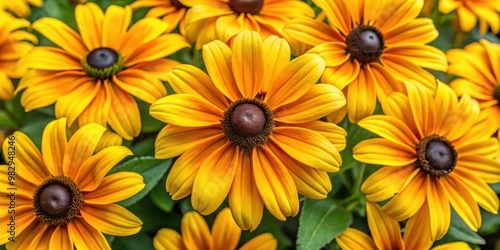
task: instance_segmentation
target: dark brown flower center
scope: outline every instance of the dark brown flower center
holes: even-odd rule
[[[493,93],[493,97],[497,100],[499,104],[498,104],[500,107],[500,83],[497,83],[494,88]]]
[[[33,199],[34,212],[39,220],[51,226],[65,225],[69,223],[75,216],[80,215],[80,210],[83,204],[83,197],[77,185],[70,178],[63,176],[56,176],[58,177],[53,177],[46,180],[36,188]]]
[[[421,168],[425,172],[437,177],[441,176],[446,175],[452,172],[456,165],[457,159],[457,153],[454,149],[453,145],[444,137],[433,134],[433,135],[423,138],[418,145],[416,150],[417,154],[417,160],[415,163],[416,166]]]
[[[379,56],[381,55],[384,48],[384,40],[382,34],[375,27],[367,25],[360,25],[353,29],[348,35],[346,39],[347,48],[347,52],[351,55],[351,58],[356,60],[363,64],[365,64],[378,61]]]
[[[112,66],[117,62],[118,62],[119,57],[118,53],[114,50],[109,48],[101,47],[103,48],[98,48],[90,52],[87,56],[87,63],[92,67],[95,69],[104,69]]]
[[[177,0],[170,0],[172,6],[176,7],[178,9],[186,8],[186,6],[185,6]]]
[[[255,147],[261,146],[266,142],[274,127],[273,113],[261,99],[256,98],[254,99],[245,99],[239,100],[231,104],[229,108],[225,111],[223,119],[221,122],[224,132],[229,141],[235,143],[241,147],[248,150]]]
[[[263,2],[265,1],[261,0],[229,0],[229,5],[232,10],[238,13],[258,14],[262,8],[264,3]]]

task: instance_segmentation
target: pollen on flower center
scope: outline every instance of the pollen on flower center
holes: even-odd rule
[[[367,25],[360,25],[349,33],[346,39],[347,48],[347,52],[351,55],[351,58],[359,61],[360,63],[365,64],[378,61],[379,56],[381,55],[384,48],[384,40],[382,35],[379,30],[374,27]]]
[[[231,104],[229,108],[225,112],[221,122],[224,132],[228,140],[240,146],[240,147],[248,150],[252,148],[261,146],[268,141],[268,137],[272,131],[274,124],[273,114],[266,104],[256,97],[255,99],[241,99]]]
[[[178,9],[185,8],[187,7],[185,6],[177,0],[170,0],[172,6],[173,6]]]
[[[36,188],[33,198],[34,211],[38,219],[39,220],[51,226],[65,225],[72,221],[75,216],[80,215],[80,210],[83,203],[83,197],[77,185],[70,178],[63,176],[56,176],[58,177],[53,177],[46,180]]]
[[[93,50],[85,56],[83,57],[82,62],[84,70],[89,76],[95,77],[101,79],[105,79],[111,77],[123,69],[124,65],[122,56],[116,51],[110,48],[105,47],[101,47]]]
[[[434,176],[441,176],[446,175],[452,172],[455,167],[457,159],[457,153],[454,149],[453,145],[444,137],[434,134],[421,140],[416,149],[417,155],[417,160],[415,163],[416,166],[421,168],[423,171],[428,173]]]
[[[263,0],[229,0],[229,5],[232,10],[238,13],[258,14],[262,8],[263,6]]]

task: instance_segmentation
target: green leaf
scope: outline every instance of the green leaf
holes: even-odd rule
[[[340,152],[342,159],[342,164],[340,168],[340,173],[352,168],[355,165],[356,161],[353,157],[352,149],[360,142],[367,139],[376,137],[375,134],[359,126],[360,125],[350,123],[347,118],[340,124],[341,127],[346,128],[347,135],[346,140],[347,140],[346,144],[346,148]]]
[[[352,217],[350,213],[342,207],[335,201],[331,199],[317,200],[306,199],[302,208],[302,212],[299,221],[299,225],[297,245],[297,249],[319,249],[330,242],[350,225],[352,221]]]
[[[138,104],[141,118],[141,123],[142,125],[141,132],[146,133],[156,132],[163,128],[166,124],[154,118],[149,114],[149,110],[150,104],[144,102],[140,100],[136,99],[137,103]]]
[[[486,243],[484,239],[478,234],[470,229],[463,221],[459,215],[454,211],[452,213],[451,219],[451,223],[450,227],[448,231],[448,234],[457,240],[475,244],[479,244],[482,245]]]
[[[138,173],[142,175],[144,179],[145,185],[144,189],[135,195],[127,199],[120,202],[119,204],[125,207],[135,204],[148,194],[157,184],[159,180],[163,177],[172,164],[172,159],[164,160],[158,160],[153,157],[137,157],[128,161],[121,165],[117,166],[110,171],[108,175],[113,173],[126,171],[130,172],[134,172]]]
[[[172,211],[176,203],[166,191],[166,176],[164,176],[149,194],[150,199],[154,202],[157,207],[168,213]]]

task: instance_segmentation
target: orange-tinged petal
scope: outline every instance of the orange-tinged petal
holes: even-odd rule
[[[56,118],[67,117],[67,125],[71,126],[73,123],[83,111],[91,102],[96,96],[98,91],[102,91],[101,88],[102,87],[100,83],[95,84],[97,83],[93,80],[87,78],[85,82],[81,82],[79,86],[66,95],[59,98],[55,105],[55,114]]]
[[[380,211],[381,208],[378,204],[370,202],[366,202],[366,211],[369,228],[375,244],[379,249],[404,249],[403,244],[404,244],[403,240],[401,236],[401,230],[399,224],[399,222],[386,215]]]
[[[301,127],[315,131],[319,133],[330,141],[333,145],[338,151],[345,149],[346,145],[346,137],[347,133],[343,128],[335,124],[329,122],[317,121],[314,121],[306,123],[300,124],[295,124],[295,126]]]
[[[220,41],[216,40],[203,46],[202,54],[203,58],[207,71],[216,87],[221,92],[232,101],[234,101],[243,97],[238,89],[233,75],[231,59],[232,57],[232,51],[227,45]]]
[[[379,101],[386,98],[395,92],[401,92],[405,93],[405,87],[403,83],[395,79],[393,75],[388,72],[384,66],[378,63],[370,63],[369,66],[370,71],[374,80],[376,89],[377,97]]]
[[[134,64],[156,60],[170,55],[178,51],[183,48],[190,47],[189,43],[183,37],[178,34],[165,34],[145,44],[138,48],[129,56],[124,58],[124,62],[126,66],[134,65]]]
[[[357,60],[349,60],[344,63],[336,67],[326,67],[323,73],[321,78],[321,82],[326,83],[330,83],[342,90],[357,78],[360,72],[361,67]]]
[[[397,44],[412,44],[416,41],[421,44],[425,44],[429,43],[438,37],[438,32],[434,24],[432,19],[428,18],[418,18],[412,20],[407,24],[396,29],[384,33],[384,43],[388,45]]]
[[[389,116],[396,117],[409,127],[414,135],[417,136],[418,131],[415,122],[415,120],[411,112],[407,112],[412,109],[411,108],[407,95],[403,94],[404,93],[395,92],[388,97],[384,99],[380,100],[382,109],[384,113]]]
[[[390,141],[398,144],[406,148],[410,152],[414,151],[419,141],[408,126],[400,120],[392,116],[386,115],[372,115],[361,120],[358,124],[361,127],[375,133],[384,138]]]
[[[177,156],[181,154],[190,148],[198,146],[200,142],[208,139],[209,140],[215,136],[223,134],[222,128],[218,127],[208,127],[194,128],[177,126],[169,124],[159,132],[155,142],[155,158],[166,159]]]
[[[273,134],[270,136],[270,140],[274,143],[291,157],[304,164],[311,167],[329,172],[337,172],[342,161],[339,153],[327,139],[317,132],[302,128],[296,127],[277,127],[273,129]]]
[[[419,132],[419,138],[422,138],[431,134],[435,131],[436,123],[436,113],[435,107],[436,107],[434,99],[432,96],[421,87],[409,82],[406,82],[407,91],[412,113],[415,120],[415,123]],[[451,140],[451,138],[447,138]]]
[[[426,200],[417,213],[413,217],[409,218],[406,224],[405,231],[403,238],[405,245],[405,249],[428,249],[432,246],[433,242],[431,239],[429,212],[429,206]]]
[[[168,23],[163,22],[159,19],[155,18],[143,18],[138,21],[128,30],[123,39],[118,47],[118,49],[123,56],[127,57],[133,53],[134,51],[143,46],[147,43],[159,37],[162,33],[166,31],[169,25]],[[145,1],[138,1],[135,3],[143,2]]]
[[[87,47],[88,51],[98,48],[102,46],[102,29],[104,17],[103,11],[96,4],[89,2],[91,3],[77,5],[75,9],[75,19],[83,41]]]
[[[180,64],[178,61],[166,58],[163,58],[155,60],[146,62],[138,63],[131,67],[129,68],[132,69],[140,69],[150,73],[151,74],[155,77],[163,81],[168,81],[168,74],[173,68],[174,67]]]
[[[224,135],[219,135],[210,140],[205,140],[195,147],[192,148],[183,153],[176,161],[172,167],[167,177],[166,184],[166,188],[174,200],[177,200],[185,197],[191,193],[191,191],[195,177],[205,159],[209,157],[212,153],[224,145],[227,140]]]
[[[287,216],[295,216],[299,210],[299,204],[297,190],[292,177],[281,160],[278,158],[272,150],[265,146],[260,149],[253,148],[252,154],[253,172],[258,190],[267,209],[278,219],[284,221]]]
[[[260,223],[262,218],[264,205],[256,185],[256,181],[252,171],[252,161],[250,152],[241,151],[240,158],[234,179],[228,197],[230,209],[234,219],[238,226],[244,230],[254,231]]]
[[[194,66],[186,64],[183,64],[176,67],[172,70],[168,76],[168,81],[171,86],[176,93],[180,93],[197,95],[204,98],[222,110],[225,110],[229,105],[227,98],[217,88],[210,77],[206,73],[199,69]]]
[[[468,250],[473,249],[465,242],[450,242],[452,243],[448,243],[433,247],[432,250]]]
[[[344,250],[356,250],[360,249],[371,250],[376,250],[377,248],[372,238],[371,238],[360,230],[353,228],[348,228],[338,236],[336,237],[336,241],[340,248]]]
[[[23,234],[30,233],[35,234],[30,230],[34,225],[39,224],[37,219],[34,215],[34,210],[32,204],[28,205],[21,206],[17,206],[16,202],[15,216],[15,220],[16,242],[21,241]],[[8,231],[10,231],[10,226],[7,224],[10,223],[10,217],[13,215],[8,213],[8,206],[3,206],[4,210],[0,215],[0,218],[3,222],[1,227],[2,231],[0,234],[1,238],[0,243],[4,244],[8,242],[9,237],[12,237]]]
[[[274,120],[279,122],[296,124],[294,123],[305,123],[319,119],[341,108],[346,102],[344,95],[337,87],[327,84],[314,84],[310,90],[297,100],[281,107],[274,111],[275,116]]]
[[[74,179],[73,179],[79,186],[82,191],[92,191],[96,189],[101,183],[110,169],[127,156],[132,155],[132,152],[128,148],[120,146],[111,146],[113,147],[106,148],[91,156],[87,158],[78,166],[79,168]],[[91,151],[87,151],[86,154],[91,153]]]
[[[317,54],[324,59],[327,67],[335,67],[345,63],[350,57],[350,55],[347,51],[346,42],[340,42],[334,41],[336,42],[327,42],[319,44],[306,52],[309,53]]]
[[[360,72],[357,78],[352,82],[348,85],[346,100],[348,100],[347,105],[347,110],[349,121],[352,123],[356,123],[363,118],[373,114],[376,106],[376,84],[370,69],[368,67],[364,67]]]
[[[253,238],[249,241],[244,244],[239,250],[272,250],[277,249],[278,242],[277,241],[271,233],[263,233]]]
[[[42,143],[43,161],[46,167],[52,176],[62,175],[63,171],[62,166],[64,153],[67,145],[66,127],[66,118],[61,118],[61,119],[53,121],[47,124],[44,130],[42,138]]]
[[[32,25],[33,29],[37,30],[39,32],[45,37],[57,45],[77,59],[81,59],[84,55],[86,51],[85,45],[83,43],[81,38],[78,33],[73,30],[63,22],[57,19],[48,17],[44,17],[39,19]]]
[[[152,103],[157,100],[166,95],[167,91],[165,87],[161,81],[155,77],[148,73],[144,71],[136,69],[128,69],[121,72],[114,76],[112,82],[127,92],[136,97],[148,103]]]
[[[244,31],[236,36],[232,45],[232,59],[231,57],[233,75],[238,88],[243,97],[253,98],[261,89],[264,72],[264,56],[263,41],[258,33],[249,31]]]
[[[119,45],[123,39],[130,24],[132,16],[132,10],[130,6],[121,7],[116,5],[110,5],[106,10],[104,17],[102,29],[103,34],[102,39],[102,46],[117,49]]]
[[[440,180],[443,187],[453,208],[462,219],[467,226],[474,231],[477,231],[480,226],[482,221],[480,212],[478,204],[474,198],[471,194],[467,186],[459,180],[454,177],[454,175],[449,175],[444,178],[441,178]]]
[[[70,238],[74,241],[75,248],[80,249],[101,249],[105,250],[107,249],[111,249],[107,241],[101,232],[100,232],[91,225],[86,222],[83,218],[76,218],[68,224],[68,229]]]
[[[416,167],[412,164],[406,166],[400,167],[395,167],[389,166],[383,167],[374,173],[369,176],[364,182],[361,187],[361,191],[366,195],[367,200],[374,202],[379,202],[390,198],[401,191],[404,187],[407,182],[412,180],[419,172],[420,174],[420,169],[414,168]]]
[[[297,17],[292,20],[286,24],[284,28],[284,32],[288,35],[298,40],[313,46],[324,43],[334,41],[341,41],[345,40],[338,32],[326,24],[320,21],[305,18]]]
[[[474,155],[468,155],[470,156],[459,157],[456,168],[458,169],[461,168],[465,171],[470,174],[478,177],[488,183],[495,183],[500,182],[500,162],[493,159],[487,158],[482,156]]]
[[[87,106],[78,117],[78,124],[82,124],[97,123],[104,126],[107,124],[108,119],[107,114],[108,116],[111,100],[109,92],[109,88],[105,87],[99,91],[98,91],[94,98]],[[103,84],[109,84],[107,82]]]
[[[223,115],[223,110],[197,95],[187,94],[175,94],[160,99],[151,105],[150,110],[150,115],[163,122],[179,126],[190,127],[202,127],[206,126],[219,125]]]
[[[143,178],[140,174],[132,172],[119,172],[105,177],[97,188],[92,191],[83,193],[83,196],[85,203],[94,205],[95,204],[101,205],[104,204],[109,204],[121,201],[126,199],[136,194],[144,188],[145,186]]]
[[[422,67],[423,67],[440,71],[446,71],[447,67],[447,63],[446,56],[442,51],[434,47],[428,45],[414,44],[404,44],[400,45],[399,43],[385,49],[383,53],[390,53],[400,58],[405,60],[410,61]]]
[[[120,236],[126,236],[134,234],[140,231],[143,222],[131,212],[119,205],[115,204],[107,204],[105,205],[84,205],[80,212],[83,219],[99,231],[106,234]]]
[[[461,96],[467,93],[472,97],[475,99],[482,100],[490,100],[494,97],[491,94],[492,90],[493,92],[493,87],[488,85],[487,86],[481,85],[476,83],[476,81],[472,81],[468,79],[463,78],[459,78],[454,80],[450,83],[450,88],[451,86],[458,96]],[[479,78],[478,81],[480,81]]]
[[[311,54],[305,54],[294,59],[287,64],[276,78],[276,82],[270,86],[264,99],[264,100],[272,110],[292,102],[304,95],[319,79],[325,68],[325,64],[323,59],[317,55]]]
[[[167,228],[161,228],[154,237],[153,240],[153,244],[155,249],[160,250],[186,250],[184,243],[180,234],[174,230]]]
[[[201,165],[194,180],[191,199],[193,208],[205,215],[212,213],[217,209],[227,196],[234,178],[238,164],[239,158],[239,148],[231,142],[227,141],[223,146],[212,152]]]
[[[431,240],[435,241],[440,239],[446,234],[448,230],[450,225],[451,217],[450,204],[442,185],[441,186],[440,180],[428,175],[427,184],[427,201],[429,208],[429,216],[430,224]]]
[[[15,138],[15,145],[8,144],[12,140],[4,140],[3,147],[3,152],[5,161],[10,161],[8,153],[13,151],[8,147],[14,147],[15,156],[14,161],[16,168],[16,175],[33,184],[38,185],[42,183],[46,178],[50,177],[50,173],[45,166],[43,162],[42,156],[37,148],[31,140],[24,133],[16,131],[13,135]],[[22,171],[17,170],[22,168]]]
[[[182,238],[185,245],[187,249],[200,250],[209,249],[213,249],[213,241],[207,224],[201,215],[193,211],[185,213],[181,222],[181,228]]]
[[[382,212],[399,221],[407,219],[415,214],[420,208],[424,202],[426,198],[427,190],[426,178],[427,173],[418,173],[412,180],[408,180],[406,186],[396,195],[382,208]]]
[[[353,157],[357,160],[365,163],[381,165],[396,166],[401,166],[414,163],[416,160],[416,150],[408,146],[403,146],[383,138],[374,138],[362,141],[356,145],[353,149]]]
[[[33,195],[37,187],[43,180],[34,184],[32,179],[26,180],[20,176],[17,172],[14,181],[15,186],[24,187],[16,190],[16,205],[19,206],[24,203],[32,204]],[[9,170],[12,176],[12,170],[16,170],[16,172],[20,169],[18,168],[14,169],[10,168],[10,170],[8,165],[0,165],[0,175],[4,177],[3,179],[0,179],[0,186],[1,190],[9,190],[9,188],[12,188],[11,181],[13,179],[9,179]],[[0,199],[0,204],[5,201],[5,205],[9,205],[10,200],[6,198],[7,199]],[[49,174],[46,178],[50,177],[50,173],[46,173]]]
[[[73,247],[73,239],[69,237],[69,231],[67,226],[59,226],[55,227],[49,242],[48,246],[52,247],[56,249],[72,249]]]
[[[403,25],[407,24],[411,20],[415,19],[422,10],[424,1],[420,0],[400,0],[396,1],[385,1],[383,5],[380,10],[383,10],[383,15],[376,12],[373,14],[377,15],[377,18],[370,18],[367,20],[376,20],[375,26],[383,32],[389,31]]]
[[[69,70],[82,71],[83,67],[80,61],[70,55],[65,51],[59,48],[47,47],[39,46],[41,47],[35,47],[27,54],[18,61],[17,66],[20,70],[31,68],[35,69],[60,71]]]
[[[7,249],[38,249],[38,247],[37,243],[40,242],[41,236],[39,235],[43,235],[46,231],[48,227],[48,225],[44,223],[32,223],[28,228],[23,231],[20,235],[16,236],[15,242],[9,242],[6,246]],[[39,246],[42,247],[44,246]]]
[[[63,175],[75,179],[83,163],[92,156],[93,153],[98,142],[106,129],[102,126],[94,123],[83,126],[75,132],[69,140],[65,151],[62,165]]]
[[[436,86],[436,79],[433,75],[416,64],[412,62],[399,57],[399,56],[388,53],[385,53],[379,58],[385,69],[396,79],[402,81],[406,81],[412,79],[414,84],[424,87],[428,93],[434,93]]]
[[[213,245],[214,249],[235,249],[238,244],[241,234],[241,230],[235,222],[231,214],[231,211],[228,207],[219,212],[213,223],[211,232],[213,240]]]
[[[326,15],[327,18],[330,25],[338,30],[338,32],[347,35],[351,29],[352,25],[354,25],[354,19],[351,15],[350,9],[347,3],[342,1],[336,1],[318,0],[313,1],[317,6],[321,8]]]
[[[478,177],[474,175],[460,169],[455,169],[453,173],[455,178],[464,184],[474,199],[480,206],[490,213],[497,214],[499,209],[499,199],[491,187]]]
[[[266,67],[264,67],[264,73],[261,86],[261,89],[265,90],[269,89],[269,86],[274,83],[275,80],[284,67],[290,60],[290,47],[286,40],[275,36],[271,36],[264,40],[263,48],[265,57]]]
[[[469,155],[478,155],[483,156],[489,158],[493,158],[497,156],[499,152],[498,139],[494,138],[490,138],[486,140],[476,141],[471,140],[458,143],[453,147],[459,156],[459,159],[464,156]]]
[[[141,130],[141,122],[138,105],[134,99],[129,93],[114,85],[110,84],[109,86],[108,84],[111,101],[112,100],[108,116],[108,122],[112,129],[126,140],[131,140],[135,137],[138,136]]]

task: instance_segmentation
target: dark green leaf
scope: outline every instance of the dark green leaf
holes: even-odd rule
[[[332,241],[335,237],[341,233],[351,224],[352,220],[351,214],[332,199],[316,200],[306,199],[303,206],[299,221],[299,225],[297,245],[297,249],[319,249]]]
[[[479,244],[481,245],[485,244],[485,240],[475,232],[473,231],[467,226],[456,212],[452,212],[451,220],[451,224],[449,229],[448,234],[457,240],[475,244]]]
[[[158,160],[153,157],[136,157],[112,169],[108,174],[126,171],[139,173],[143,176],[146,186],[140,192],[133,196],[127,199],[120,202],[119,204],[125,207],[132,205],[136,203],[149,193],[157,184],[160,179],[164,176],[166,172],[170,167],[172,163],[172,159],[164,160]]]
[[[176,202],[172,200],[171,196],[166,191],[166,176],[164,176],[149,194],[150,199],[156,204],[159,208],[168,213],[172,211]]]

